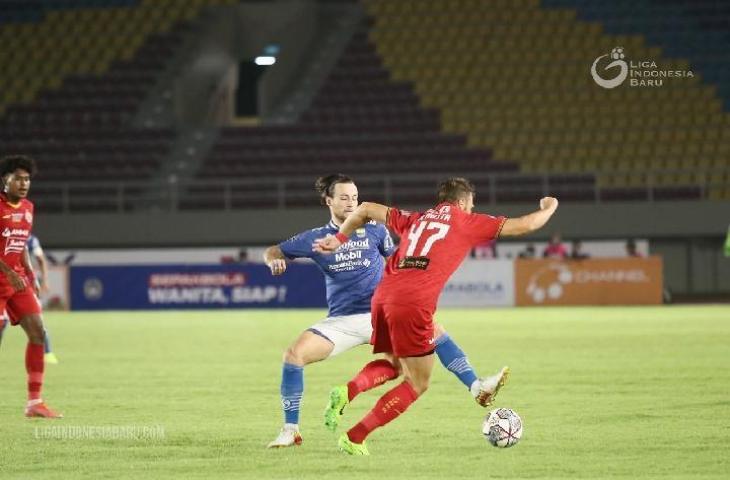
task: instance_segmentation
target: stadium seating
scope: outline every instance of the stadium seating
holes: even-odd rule
[[[429,203],[436,178],[459,173],[476,179],[480,196],[498,202],[530,202],[547,193],[568,201],[729,198],[730,115],[723,109],[723,74],[704,76],[723,50],[714,45],[694,79],[676,79],[661,88],[601,89],[590,79],[590,62],[618,45],[624,47],[629,58],[654,59],[666,68],[689,69],[689,60],[668,58],[654,37],[663,20],[677,26],[677,9],[696,11],[695,22],[710,22],[708,28],[681,28],[678,38],[720,28],[724,13],[707,2],[637,0],[653,18],[626,20],[630,2],[619,0],[618,13],[583,0],[499,0],[487,3],[477,0],[363,0],[370,16],[359,28],[308,109],[294,126],[225,127],[179,206],[191,209],[259,207],[282,201],[275,190],[286,190],[283,206],[314,206],[317,200],[310,189],[314,175],[339,169],[357,178],[363,198],[400,203]],[[123,210],[134,207],[127,198],[144,191],[143,183],[159,173],[177,132],[172,129],[135,129],[130,122],[202,6],[236,2],[231,0],[0,0],[0,85],[0,152],[28,152],[39,158],[43,180],[33,188],[39,207],[48,211]],[[632,28],[619,36],[605,33],[626,24]],[[679,51],[694,63],[698,48]],[[638,34],[637,25],[649,28],[646,38]],[[121,187],[118,180],[143,182]],[[220,178],[234,182],[223,189]],[[257,186],[244,181],[262,178]],[[714,78],[720,87],[706,83]]]
[[[0,151],[30,153],[39,160],[41,182],[36,182],[33,198],[43,211],[115,210],[131,208],[132,202],[126,202],[120,207],[119,196],[132,199],[143,187],[132,185],[121,190],[118,181],[144,181],[156,174],[175,137],[175,132],[169,128],[132,128],[131,120],[189,26],[188,21],[206,4],[233,3],[227,0],[165,0],[115,1],[83,0],[5,2],[4,19],[16,18],[15,23],[0,24],[0,41],[6,46],[0,54],[0,83],[5,86],[0,95]],[[64,187],[54,186],[53,181],[67,182]]]
[[[666,54],[677,57],[685,57],[690,61],[693,68],[697,68],[708,83],[717,85],[719,95],[723,98],[726,109],[730,106],[730,72],[727,68],[727,53],[730,48],[730,39],[726,34],[730,25],[730,3],[713,0],[618,0],[610,2],[598,2],[583,0],[543,0],[542,5],[560,8],[575,8],[580,19],[588,21],[600,21],[608,33],[619,35],[642,34],[649,43],[660,46]]]
[[[701,82],[701,71],[693,78],[673,79],[661,88],[630,88],[602,89],[592,82],[589,70],[594,59],[622,45],[629,58],[653,59],[667,69],[688,70],[688,60],[667,58],[659,48],[647,46],[642,35],[606,35],[601,24],[578,20],[574,9],[543,8],[538,0],[498,0],[487,3],[476,0],[432,1],[406,0],[397,2],[365,0],[366,7],[376,21],[370,36],[395,80],[412,82],[425,108],[439,110],[444,132],[468,136],[469,146],[493,149],[494,160],[517,162],[524,173],[541,172],[596,174],[599,185],[607,190],[604,199],[636,198],[638,191],[655,199],[694,198],[709,190],[710,198],[730,198],[730,191],[725,187],[714,188],[713,179],[726,186],[730,137],[730,118],[713,86]],[[646,175],[647,170],[678,170],[674,172]],[[615,2],[605,2],[604,11],[612,9]],[[725,173],[712,173],[713,168],[724,169]],[[587,6],[602,2],[579,2]]]
[[[399,203],[432,203],[436,179],[455,174],[467,175],[517,172],[517,163],[495,160],[489,146],[469,147],[463,134],[442,132],[439,112],[434,108],[422,108],[410,81],[394,81],[369,40],[370,22],[365,22],[357,32],[300,122],[292,126],[238,127],[225,128],[198,175],[199,179],[269,177],[308,178],[298,188],[293,181],[287,184],[286,207],[317,205],[317,199],[312,190],[313,174],[335,171],[347,172],[358,180],[362,198]],[[501,201],[533,201],[544,192],[542,184],[529,183],[522,185],[516,185],[479,183],[479,195]],[[593,176],[584,175],[557,175],[550,178],[553,191],[562,190],[571,199],[593,199]],[[224,206],[224,193],[220,186],[191,190],[181,206],[192,209]],[[233,194],[232,207],[256,207],[261,197],[241,194]],[[384,177],[393,174],[406,180],[396,180],[386,188]]]

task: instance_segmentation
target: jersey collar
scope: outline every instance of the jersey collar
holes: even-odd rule
[[[4,192],[0,192],[0,198],[3,202],[7,203],[10,206],[14,208],[18,208],[21,204],[22,203],[22,199],[16,203],[12,203]]]

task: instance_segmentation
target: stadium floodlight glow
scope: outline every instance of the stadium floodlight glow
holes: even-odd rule
[[[277,59],[273,56],[259,56],[255,58],[255,61],[256,65],[266,66],[275,64],[276,60]]]

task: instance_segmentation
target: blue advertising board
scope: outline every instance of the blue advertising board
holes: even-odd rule
[[[322,273],[315,265],[291,263],[282,276],[272,276],[268,267],[262,264],[198,265],[85,266],[71,266],[70,274],[71,310],[99,310],[178,309],[251,308],[326,308],[325,288]]]

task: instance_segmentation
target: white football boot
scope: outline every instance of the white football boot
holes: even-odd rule
[[[480,378],[472,384],[470,390],[477,403],[483,407],[491,405],[499,390],[507,383],[510,373],[509,368],[505,366],[497,374],[487,377]]]
[[[303,440],[297,426],[292,424],[285,424],[276,438],[268,444],[267,448],[281,448],[301,445]]]

